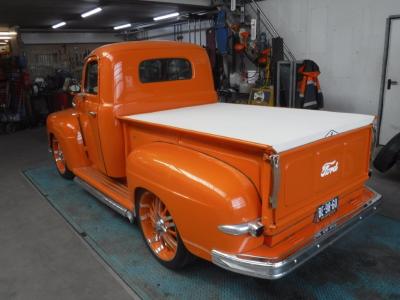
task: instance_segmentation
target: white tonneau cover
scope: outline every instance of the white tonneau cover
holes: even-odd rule
[[[373,123],[374,116],[367,115],[296,109],[258,106],[222,103],[209,104],[128,116],[124,118],[168,126],[204,133],[272,146],[277,153],[281,152],[319,140],[331,135],[348,131],[366,126]]]

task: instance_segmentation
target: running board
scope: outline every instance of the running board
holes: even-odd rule
[[[77,184],[96,198],[101,202],[118,213],[125,217],[129,219],[130,223],[134,221],[134,217],[131,211],[130,211],[113,200],[80,178],[76,176],[74,180]]]

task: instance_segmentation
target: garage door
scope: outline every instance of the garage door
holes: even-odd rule
[[[380,144],[384,145],[399,132],[400,134],[400,61],[399,57],[400,51],[400,18],[390,20],[391,22],[388,55],[386,78],[382,116],[380,135]]]

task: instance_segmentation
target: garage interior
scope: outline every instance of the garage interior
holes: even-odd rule
[[[190,297],[208,299],[400,299],[400,140],[400,64],[396,56],[400,50],[400,2],[393,0],[374,1],[254,0],[211,1],[207,0],[73,0],[69,1],[49,0],[16,0],[0,3],[0,206],[0,254],[0,299],[186,299]],[[73,181],[65,180],[58,175],[49,146],[45,120],[51,114],[70,109],[75,105],[74,99],[80,92],[85,59],[95,49],[104,45],[137,42],[165,40],[198,45],[207,51],[212,70],[212,80],[218,96],[218,102],[264,108],[273,106],[300,110],[325,111],[376,116],[376,145],[371,162],[371,177],[366,184],[382,195],[383,202],[378,212],[331,246],[285,277],[274,281],[245,276],[224,270],[205,260],[197,259],[182,270],[169,270],[156,262],[142,241],[137,224],[132,224],[98,201]],[[275,128],[254,128],[254,131],[280,130]],[[307,89],[311,80],[312,90]]]

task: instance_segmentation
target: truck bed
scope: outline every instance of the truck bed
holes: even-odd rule
[[[263,145],[270,146],[278,153],[311,143],[329,136],[370,125],[374,120],[374,116],[366,115],[297,109],[221,103],[209,104],[127,116],[122,119],[156,124],[186,130],[250,142]]]

